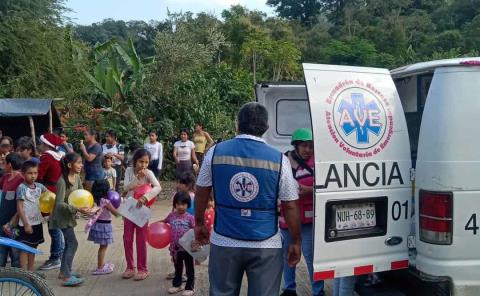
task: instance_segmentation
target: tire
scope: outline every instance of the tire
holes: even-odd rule
[[[26,271],[22,269],[16,268],[0,268],[0,295],[10,296],[19,295],[51,296],[55,296],[52,289],[48,285],[46,281],[41,277],[35,273]],[[10,286],[15,285],[14,290],[21,288],[18,295],[15,291],[13,295]]]

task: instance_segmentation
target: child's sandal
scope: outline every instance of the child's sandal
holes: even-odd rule
[[[135,281],[140,281],[144,280],[149,276],[148,272],[144,271],[141,271],[137,273],[134,278]]]
[[[167,290],[169,294],[175,294],[180,292],[184,290],[184,287],[180,286],[181,287],[172,287]]]
[[[135,270],[131,269],[128,269],[122,274],[122,278],[125,279],[130,279],[134,277],[135,275]]]
[[[97,268],[94,272],[93,270],[92,275],[104,275],[112,273],[114,269],[114,265],[110,263],[106,263],[102,268]]]

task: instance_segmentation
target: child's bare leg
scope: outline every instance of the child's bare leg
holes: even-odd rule
[[[28,253],[28,269],[29,271],[33,271],[35,270],[34,268],[35,258],[35,254]]]
[[[100,245],[98,253],[98,260],[97,265],[98,269],[102,269],[105,264],[105,259],[108,246],[109,245]]]
[[[30,255],[26,252],[22,252],[24,251],[20,252],[20,267],[25,270],[28,270],[29,260],[28,255]]]

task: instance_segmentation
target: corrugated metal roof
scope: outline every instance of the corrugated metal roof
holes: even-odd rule
[[[0,99],[0,116],[5,117],[33,116],[44,115],[48,113],[50,109],[53,99],[43,99],[21,98],[17,98],[15,99]]]

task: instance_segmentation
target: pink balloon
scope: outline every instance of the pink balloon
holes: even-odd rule
[[[148,242],[153,248],[160,249],[167,247],[170,243],[171,235],[171,226],[168,224],[159,221],[154,223],[153,223],[148,226],[148,231],[147,238]]]
[[[139,199],[152,190],[152,186],[149,184],[143,184],[145,185],[141,185],[135,188],[134,193],[134,199],[138,200]],[[147,205],[149,208],[155,202],[155,198],[154,198],[150,200]]]

